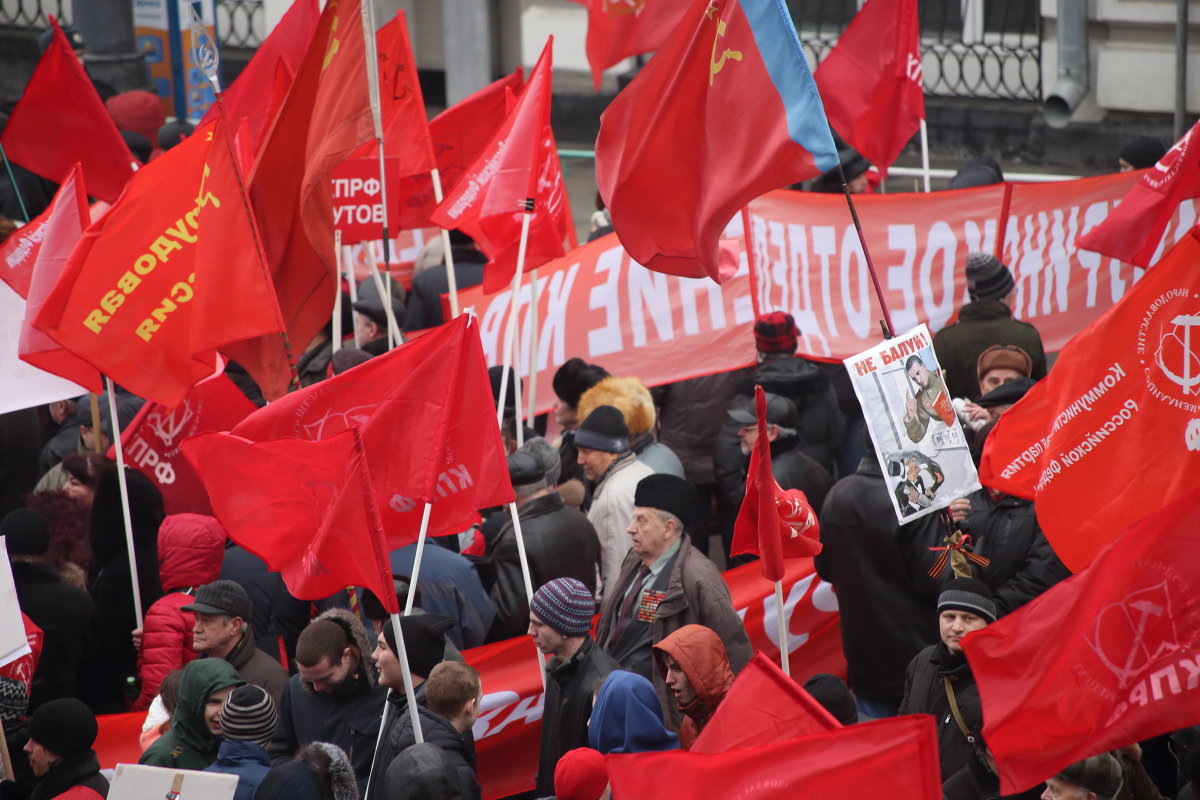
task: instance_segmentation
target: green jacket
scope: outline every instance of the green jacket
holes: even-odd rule
[[[216,761],[221,738],[210,731],[203,717],[209,695],[223,688],[240,686],[244,683],[233,666],[223,659],[203,658],[191,662],[185,667],[180,680],[178,702],[168,730],[142,754],[139,763],[154,766],[201,770]]]

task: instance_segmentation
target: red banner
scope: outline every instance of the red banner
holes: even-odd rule
[[[341,241],[345,245],[380,239],[385,220],[383,200],[381,189],[386,188],[389,202],[397,206],[399,199],[399,159],[395,157],[385,157],[384,169],[387,179],[386,187],[381,187],[379,161],[377,156],[368,158],[352,158],[344,160],[333,167],[330,177],[333,188],[333,216],[334,228],[342,233]],[[392,211],[392,224],[395,228],[396,211]]]

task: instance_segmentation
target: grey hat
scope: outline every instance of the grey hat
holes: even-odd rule
[[[181,610],[195,613],[218,614],[242,618],[248,621],[252,616],[253,604],[244,588],[239,584],[231,580],[219,580],[201,586],[196,590],[195,601],[182,607]]]
[[[551,485],[556,484],[561,476],[561,458],[557,449],[541,436],[530,438],[519,448],[518,452],[523,452],[528,454],[536,460],[543,470],[546,482]]]
[[[367,317],[380,326],[387,326],[386,312],[373,278],[369,276],[358,285],[357,300],[352,304],[353,310]],[[398,325],[403,326],[405,318],[405,303],[406,293],[402,285],[397,280],[391,280],[392,309]],[[385,280],[385,276],[381,276],[381,280]]]
[[[999,299],[1012,292],[1015,282],[1012,273],[1004,264],[991,254],[977,252],[968,254],[966,265],[966,281],[970,297],[977,299]]]
[[[789,398],[765,391],[766,411],[766,421],[770,424],[778,425],[793,429],[797,427],[799,419],[799,412],[794,402]],[[749,409],[741,409],[737,408],[726,411],[729,418],[741,425],[754,425],[757,420],[753,407]]]
[[[1122,768],[1119,760],[1107,752],[1080,760],[1068,766],[1055,776],[1058,779],[1090,792],[1094,792],[1101,800],[1113,800],[1121,788],[1123,781]]]

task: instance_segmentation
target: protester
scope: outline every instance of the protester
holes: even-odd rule
[[[245,681],[261,687],[271,695],[273,701],[280,697],[288,683],[289,676],[279,663],[258,648],[249,623],[253,610],[249,597],[241,586],[233,581],[219,580],[198,587],[193,602],[181,607],[181,611],[194,613],[195,617],[192,646],[202,657],[221,658],[231,663]]]
[[[1033,386],[1035,382],[1028,378],[1016,378],[1001,385],[979,398],[977,405],[986,410],[992,422],[998,420],[1002,413],[1017,403]]]
[[[608,375],[602,366],[587,363],[577,356],[569,359],[557,369],[552,379],[552,385],[555,397],[553,415],[555,423],[561,427],[564,433],[558,444],[561,460],[560,490],[568,504],[579,508],[584,501],[585,493],[577,459],[578,453],[574,443],[574,432],[583,420],[578,414],[578,402],[586,391]]]
[[[861,194],[870,192],[867,171],[871,169],[871,164],[853,149],[846,147],[839,150],[840,169],[836,167],[820,175],[811,182],[810,192],[842,194],[844,185],[850,194]]]
[[[1070,765],[1053,777],[1046,780],[1046,791],[1042,795],[1043,800],[1114,800],[1122,787],[1122,775],[1120,763],[1110,753],[1103,753],[1080,760]]]
[[[1023,378],[1029,379],[1032,369],[1032,360],[1023,349],[1015,345],[993,345],[982,352],[977,361],[976,373],[978,377],[981,395],[985,395],[1006,383]],[[955,397],[952,402],[963,425],[976,432],[992,421],[989,412],[969,399]]]
[[[620,670],[608,674],[597,692],[588,733],[590,747],[605,755],[612,753],[632,753],[671,750],[679,749],[679,738],[665,727],[661,704],[651,683],[643,676]]]
[[[590,747],[579,747],[568,752],[559,760],[554,777],[554,793],[556,800],[601,800],[609,785],[608,775],[604,756]]]
[[[194,130],[194,126],[186,120],[172,118],[161,126],[157,132],[155,140],[159,149],[165,152],[180,144],[186,137],[191,135]]]
[[[219,747],[217,760],[204,771],[236,775],[239,779],[233,800],[253,800],[256,790],[271,767],[271,760],[265,748],[269,745],[277,722],[277,712],[271,696],[258,686],[247,684],[233,690],[225,701],[220,714],[219,723],[221,734],[224,738]]]
[[[310,341],[297,359],[296,367],[301,387],[308,387],[329,377],[331,372],[338,375],[337,370],[332,370],[334,353],[333,344],[333,322],[331,318]],[[352,305],[348,293],[341,291],[341,330],[344,334],[354,331],[356,314],[352,309]],[[370,359],[370,354],[365,354],[365,360]],[[375,306],[381,308],[376,301]]]
[[[536,794],[544,797],[555,793],[556,765],[567,752],[586,745],[594,690],[597,683],[620,666],[615,659],[598,647],[589,634],[596,606],[591,591],[580,581],[570,578],[557,578],[546,583],[535,592],[529,614],[528,633],[541,654],[551,655],[545,667],[546,677],[538,764]]]
[[[61,489],[80,507],[89,511],[93,504],[98,480],[105,468],[111,468],[112,462],[99,453],[90,452],[88,453],[72,453],[65,456],[59,467],[62,478]],[[38,489],[38,494],[55,489]]]
[[[59,572],[64,582],[87,591],[87,571],[92,558],[87,533],[88,509],[69,495],[66,490],[59,489],[34,493],[25,496],[25,506],[42,514],[49,524],[50,542],[47,559]]]
[[[357,292],[357,299],[353,304],[354,318],[354,330],[359,348],[373,356],[380,355],[388,350],[388,322],[386,310],[380,298],[380,294],[373,278],[368,277],[359,284]],[[394,334],[397,344],[403,341],[402,329],[405,321],[405,290],[398,281],[391,280],[391,305],[396,324],[400,326]]]
[[[971,754],[962,768],[943,781],[943,800],[987,800],[1000,797],[1000,785],[994,758],[988,749],[982,735],[983,723],[981,703],[977,692],[959,697],[959,710],[971,749]],[[1039,797],[1041,792],[1036,789],[1017,796],[1023,799]]]
[[[152,702],[142,726],[139,743],[143,752],[170,728],[170,722],[178,705],[179,685],[183,669],[177,669],[168,673],[161,681],[158,694]]]
[[[218,580],[230,580],[241,586],[250,599],[253,610],[249,626],[255,634],[257,646],[273,659],[287,664],[294,673],[296,640],[311,619],[312,602],[298,600],[289,593],[280,574],[270,570],[262,559],[229,540],[226,545]]]
[[[1002,183],[1004,179],[1002,170],[992,155],[982,154],[970,158],[962,164],[948,183],[948,188],[952,190],[971,188]]]
[[[134,132],[149,142],[157,140],[158,133],[165,122],[165,113],[161,98],[152,92],[139,89],[120,93],[106,100],[105,105],[119,130]]]
[[[405,617],[420,616],[430,617],[425,626],[436,629],[442,647],[443,659],[448,660],[463,661],[462,654],[446,634],[454,627],[453,620],[443,615],[429,613],[422,608],[422,596],[418,588],[413,597],[413,606],[411,612],[401,615],[402,623]],[[376,595],[371,590],[363,590],[360,597],[360,610],[363,617],[371,622],[378,644],[386,628],[391,627],[390,614]],[[405,607],[410,585],[408,576],[393,576],[393,587],[401,605]],[[385,682],[380,672],[380,685],[392,685]],[[380,669],[373,650],[372,659],[376,661],[377,670]]]
[[[55,798],[67,798],[71,800],[93,800],[107,797],[109,782],[101,773],[97,755],[92,748],[98,733],[97,721],[85,704],[73,698],[58,698],[47,703],[34,712],[29,722],[29,739],[23,747],[34,775],[39,779],[30,796],[30,800],[51,800]]]
[[[40,471],[39,476],[61,462],[67,455],[80,452],[81,440],[79,429],[79,417],[77,412],[80,398],[69,398],[51,403],[45,406],[46,429],[44,436],[45,443],[42,448],[39,460]]]
[[[655,439],[654,432],[657,420],[654,399],[639,378],[609,376],[600,381],[581,396],[577,410],[580,417],[584,418],[601,405],[613,406],[621,412],[629,434],[629,449],[637,456],[638,460],[659,474],[670,474],[684,479],[684,468],[677,455],[668,447]]]
[[[1167,149],[1160,140],[1149,136],[1137,136],[1126,143],[1118,153],[1118,164],[1119,172],[1125,172],[1149,168],[1153,166],[1165,156]]]
[[[190,663],[183,669],[180,679],[178,704],[172,717],[170,728],[142,754],[139,763],[154,766],[201,770],[213,763],[217,757],[221,740],[220,718],[223,705],[233,690],[245,683],[230,664],[220,659],[199,659]]]
[[[684,718],[678,732],[681,748],[689,749],[731,687],[733,676],[723,643],[713,630],[700,625],[685,625],[666,637],[652,647],[658,672]]]
[[[384,777],[385,785],[382,796],[387,800],[426,800],[431,797],[440,800],[465,800],[457,773],[443,748],[433,743],[412,744],[391,762]]]
[[[800,450],[799,412],[791,399],[765,391],[767,436],[770,442],[771,470],[778,485],[785,491],[795,489],[802,491],[813,508],[820,508],[833,482],[826,468]],[[755,411],[735,407],[727,412],[729,418],[738,425],[738,436],[745,465],[738,493],[744,497],[750,457],[758,434],[757,417]]]
[[[826,673],[815,673],[804,683],[803,688],[807,692],[842,725],[850,725],[858,722],[858,712],[855,699],[846,684],[840,677]]]
[[[275,766],[266,774],[254,796],[255,800],[359,800],[359,790],[355,778],[355,771],[346,752],[336,745],[326,742],[312,742],[301,747],[293,758]]]
[[[476,567],[466,558],[444,547],[428,546],[424,548],[418,579],[418,588],[422,596],[422,608],[428,613],[449,617],[454,624],[445,634],[459,650],[482,646],[496,615],[496,608],[482,584]],[[396,575],[413,575],[417,545],[414,543],[390,552],[391,571]]]
[[[414,276],[408,297],[404,325],[404,331],[414,331],[434,327],[444,322],[441,298],[449,292],[449,281],[447,267],[444,258],[442,263],[429,267]],[[457,289],[461,291],[482,283],[484,267],[488,259],[477,247],[473,239],[459,230],[450,230],[449,235]]]

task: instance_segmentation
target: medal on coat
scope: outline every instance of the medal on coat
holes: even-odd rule
[[[663,591],[645,590],[642,595],[637,606],[635,618],[637,622],[644,623],[652,623],[655,619],[658,607],[667,594]]]

